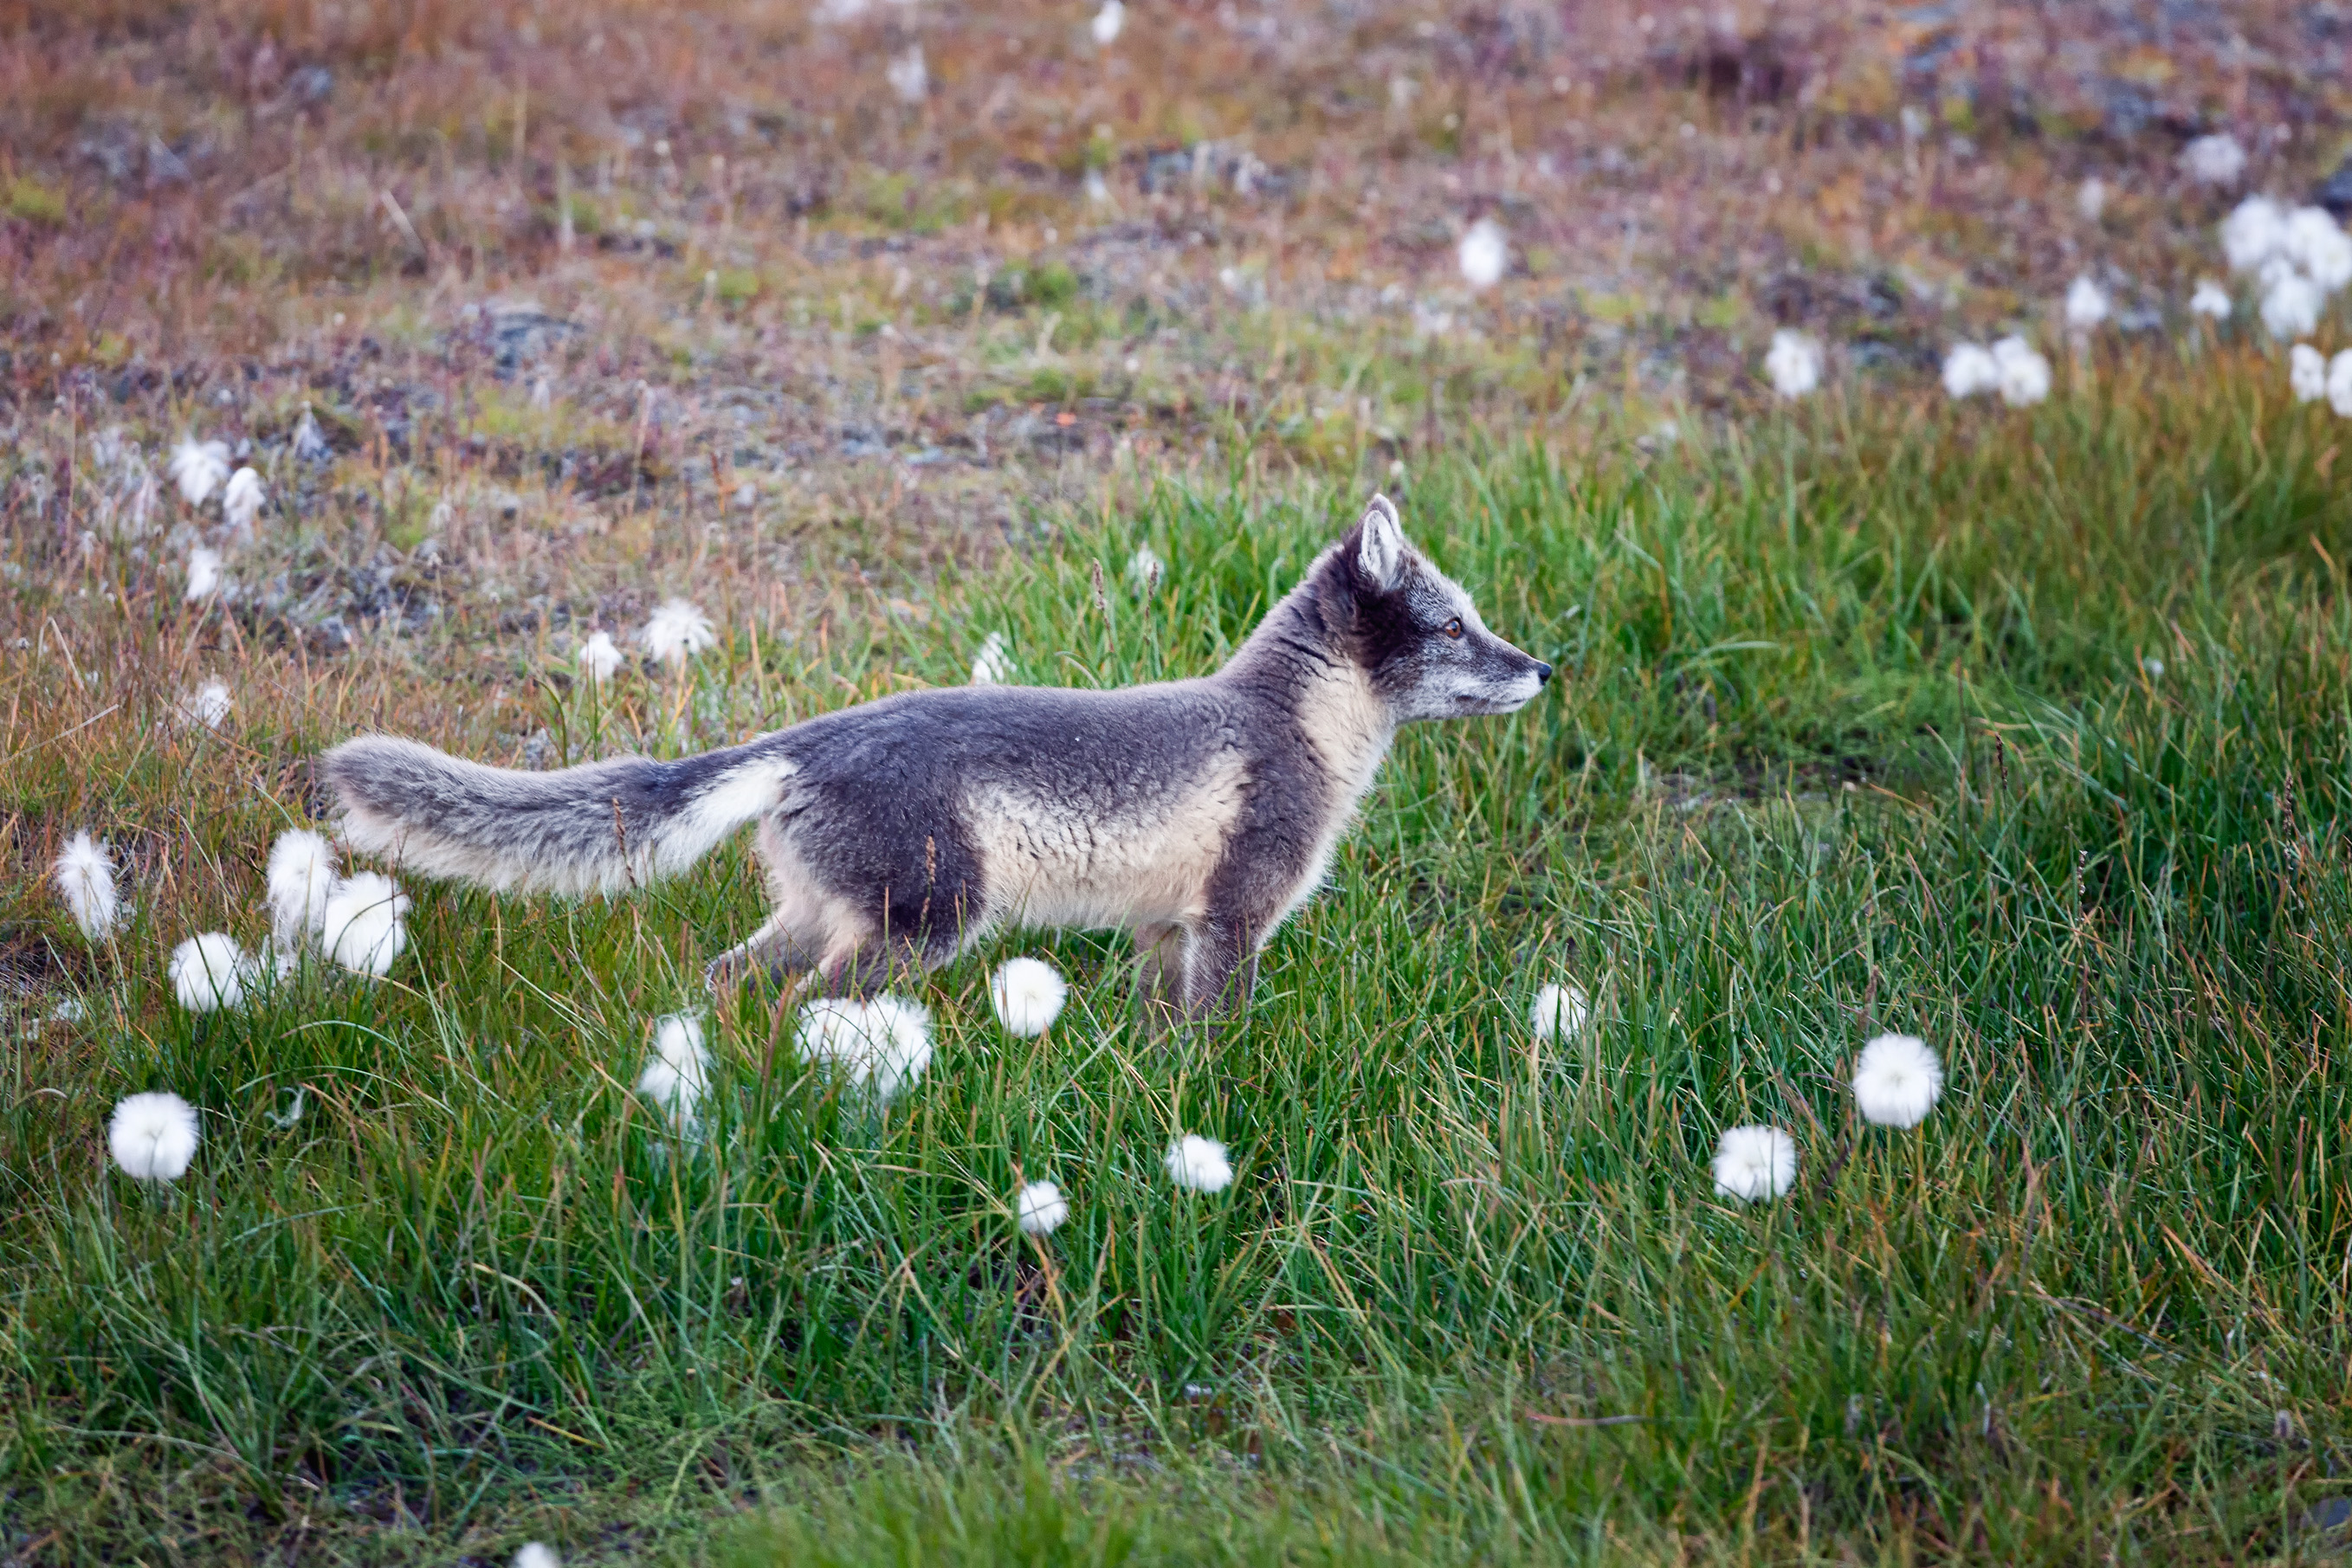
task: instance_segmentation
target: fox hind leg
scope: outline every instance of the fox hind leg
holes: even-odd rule
[[[810,941],[810,935],[796,927],[780,911],[745,940],[714,956],[705,967],[706,984],[714,990],[740,983],[761,974],[781,984],[789,982],[816,968],[823,953],[822,943]]]

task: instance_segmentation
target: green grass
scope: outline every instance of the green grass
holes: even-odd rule
[[[305,976],[247,1012],[194,1019],[170,1006],[162,956],[194,929],[261,936],[259,860],[304,799],[303,758],[376,719],[499,760],[541,723],[573,747],[698,746],[916,682],[956,681],[988,632],[1006,634],[1026,681],[1101,685],[1213,668],[1351,513],[1353,481],[1179,478],[1058,522],[1052,543],[938,587],[928,620],[843,595],[819,622],[740,624],[685,684],[625,676],[607,708],[536,674],[553,656],[465,623],[326,669],[215,625],[206,637],[58,564],[18,591],[16,626],[67,625],[74,660],[15,658],[7,804],[37,854],[84,822],[137,852],[132,926],[90,955],[29,878],[5,895],[8,931],[52,942],[89,1004],[82,1024],[21,1024],[0,1111],[0,1540],[53,1561],[496,1558],[541,1535],[575,1555],[831,1562],[2246,1561],[2302,1551],[2301,1521],[2344,1487],[2347,1119],[2344,798],[2352,755],[2352,511],[2325,473],[2331,427],[2224,366],[2171,393],[2065,395],[2033,413],[1837,410],[1661,455],[1486,449],[1425,465],[1403,495],[1409,530],[1475,592],[1494,627],[1562,667],[1561,687],[1522,715],[1408,734],[1322,896],[1275,938],[1248,1016],[1220,1032],[1155,1040],[1134,1028],[1124,946],[1097,935],[1007,937],[923,984],[940,1048],[921,1086],[880,1113],[800,1061],[754,997],[719,1011],[705,1139],[677,1145],[631,1092],[655,1015],[699,1004],[698,963],[760,918],[743,845],[634,901],[565,904],[418,887],[410,955],[373,989]],[[205,1111],[206,1145],[175,1191],[140,1191],[105,1166],[100,1126],[116,1095],[171,1087]],[[1922,1033],[1945,1054],[1951,1087],[1916,1134],[1857,1129],[1841,1073],[1878,1029]],[[1799,1191],[1755,1211],[1716,1199],[1704,1164],[1725,1125],[1783,1124],[1802,1148]],[[1046,955],[1074,980],[1072,1008],[1043,1041],[1007,1040],[989,1017],[986,972],[1015,952]],[[1240,1180],[1222,1197],[1172,1196],[1158,1159],[1179,1129],[1227,1140]],[[239,669],[240,705],[224,737],[159,722],[197,666]],[[1600,1002],[1585,1034],[1538,1047],[1525,1011],[1543,979],[1579,980]],[[1071,1194],[1074,1218],[1044,1247],[1013,1231],[1010,1194],[1043,1176]],[[1138,542],[1169,563],[1156,593],[1123,582]]]

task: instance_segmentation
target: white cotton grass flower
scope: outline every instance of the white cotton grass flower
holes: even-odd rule
[[[186,565],[186,581],[183,600],[187,602],[196,602],[213,596],[221,588],[223,559],[219,551],[210,548],[199,546],[191,549]]]
[[[257,471],[248,465],[238,467],[227,481],[222,504],[224,517],[240,534],[251,532],[268,498]]]
[[[971,668],[970,684],[979,685],[1009,684],[1014,673],[1009,645],[1002,632],[992,632],[985,640]]]
[[[1018,1228],[1026,1235],[1039,1237],[1049,1235],[1067,1220],[1070,1211],[1069,1204],[1058,1186],[1049,1179],[1025,1184],[1017,1194],[1015,1207]]]
[[[273,844],[267,862],[266,890],[272,918],[272,935],[277,949],[289,963],[297,953],[319,940],[323,932],[328,904],[341,882],[333,850],[321,833],[298,828],[280,834]]]
[[[2220,283],[2210,279],[2199,279],[2189,300],[2189,308],[2192,314],[2218,320],[2227,319],[2233,312],[2233,303],[2230,295]]]
[[[2049,361],[2020,336],[2012,335],[1998,340],[1990,350],[1999,372],[1998,391],[2004,402],[2021,408],[2039,403],[2046,399],[2052,388],[2052,371]]]
[[[174,1182],[185,1174],[200,1143],[200,1124],[196,1110],[178,1095],[165,1091],[132,1094],[118,1102],[108,1124],[108,1150],[118,1166],[135,1180],[157,1183]]]
[[[659,604],[639,635],[641,643],[654,657],[675,667],[682,667],[690,657],[715,646],[716,639],[711,621],[699,608],[686,599],[675,598]]]
[[[1943,1089],[1943,1071],[1936,1052],[1917,1037],[1885,1033],[1867,1041],[1856,1061],[1851,1084],[1863,1119],[1876,1125],[1906,1128],[1916,1126],[1936,1104]]]
[[[637,1092],[667,1114],[680,1135],[690,1135],[697,1126],[698,1104],[709,1082],[709,1061],[701,1019],[694,1014],[680,1013],[663,1017],[656,1021],[651,1052],[637,1081]]]
[[[1008,960],[996,970],[991,981],[991,1002],[1003,1030],[1018,1038],[1034,1038],[1044,1034],[1062,1011],[1068,996],[1068,984],[1050,964],[1034,957],[1024,956]]]
[[[90,943],[103,941],[113,934],[121,915],[121,905],[111,862],[104,842],[84,830],[69,839],[52,865],[52,879],[78,929]]]
[[[2223,131],[2197,137],[2184,146],[2178,163],[2184,173],[2194,183],[2220,187],[2234,186],[2242,176],[2247,163],[2247,152],[2236,138]]]
[[[388,974],[406,943],[404,917],[410,907],[410,900],[388,876],[367,871],[339,883],[325,903],[320,922],[320,947],[331,964],[357,974],[379,978]]]
[[[1997,390],[2000,382],[2000,368],[1990,351],[1979,343],[1964,341],[1954,345],[1946,357],[1941,372],[1943,385],[1948,396],[1958,401]]]
[[[886,78],[894,93],[902,101],[910,105],[921,103],[928,94],[929,76],[924,54],[919,43],[909,47],[904,54],[892,57],[886,67]]]
[[[1747,1204],[1769,1200],[1784,1195],[1794,1183],[1798,1161],[1795,1142],[1788,1132],[1776,1126],[1751,1124],[1730,1127],[1722,1134],[1711,1167],[1716,1193]]]
[[[2085,178],[2077,188],[2076,204],[2079,214],[2087,222],[2097,223],[2103,214],[2111,194],[2111,189],[2102,178],[2095,175]]]
[[[541,1542],[530,1541],[519,1549],[511,1562],[510,1568],[562,1568],[561,1559],[553,1550]]]
[[[2063,298],[2063,313],[2066,326],[2074,332],[2087,332],[2106,321],[2111,312],[2111,299],[2107,290],[2088,275],[2074,278]]]
[[[181,722],[188,726],[216,729],[226,720],[233,707],[233,698],[226,684],[216,678],[205,681],[193,692],[184,695],[177,705],[176,714]]]
[[[1107,48],[1115,43],[1123,29],[1126,12],[1121,0],[1106,0],[1090,22],[1090,31],[1096,45]]]
[[[600,630],[591,634],[582,644],[576,655],[577,665],[586,678],[600,685],[608,684],[621,667],[624,656],[609,632]]]
[[[2226,260],[2233,271],[2252,272],[2284,253],[2286,237],[2286,213],[2269,197],[2257,195],[2242,202],[2223,221],[2219,234]]]
[[[332,450],[310,404],[305,402],[291,436],[291,447],[296,457],[307,463],[323,465],[332,461]]]
[[[2352,418],[2352,349],[2337,352],[2329,364],[2326,383],[2326,393],[2332,411],[2340,417]]]
[[[1471,225],[1458,244],[1457,261],[1461,276],[1473,290],[1484,290],[1500,280],[1508,265],[1508,245],[1504,230],[1490,218],[1481,218]]]
[[[189,507],[201,507],[229,477],[229,447],[222,441],[199,442],[191,434],[174,446],[168,463],[168,474]]]
[[[798,1031],[799,1049],[804,1059],[841,1067],[853,1085],[871,1091],[886,1103],[919,1080],[931,1060],[933,1050],[929,1012],[921,1004],[887,993],[868,1002],[828,998],[804,1007]]]
[[[2267,279],[2259,308],[2260,319],[2273,338],[2283,340],[2305,336],[2315,329],[2325,299],[2317,285],[2290,265],[2275,269]]]
[[[1590,1017],[1590,1001],[1584,990],[1575,984],[1547,983],[1539,987],[1529,1010],[1530,1028],[1537,1040],[1549,1043],[1580,1034]]]
[[[253,966],[255,976],[275,981],[282,981],[292,976],[299,966],[301,949],[298,946],[282,944],[273,936],[263,940],[253,956]]]
[[[2332,295],[2352,281],[2352,236],[2347,235],[2332,214],[2323,207],[2309,205],[2294,209],[2286,218],[2282,253],[2326,295]]]
[[[1139,545],[1129,558],[1126,570],[1127,579],[1138,592],[1148,594],[1157,590],[1165,574],[1165,566],[1160,558],[1147,545]]]
[[[1191,1134],[1181,1135],[1171,1144],[1164,1157],[1165,1167],[1171,1181],[1181,1189],[1212,1194],[1223,1191],[1231,1185],[1234,1176],[1224,1143]]]
[[[1783,328],[1775,331],[1764,361],[1766,372],[1777,395],[1790,401],[1809,395],[1820,387],[1825,361],[1822,347],[1817,340],[1802,332]]]
[[[2290,390],[2296,401],[2305,403],[2317,401],[2326,395],[2328,371],[2326,358],[2320,350],[2306,343],[2296,343],[2290,350],[2289,371]]]
[[[255,965],[230,935],[209,931],[182,942],[172,954],[166,970],[179,1005],[189,1011],[202,1013],[241,1007],[247,987],[255,977]]]

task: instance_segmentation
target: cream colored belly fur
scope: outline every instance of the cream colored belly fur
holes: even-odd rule
[[[1188,925],[1202,916],[1208,887],[1242,807],[1247,768],[1238,753],[1217,758],[1192,788],[1134,806],[1108,821],[1053,799],[996,784],[973,790],[967,805],[989,894],[989,923],[1032,926],[1121,928]]]

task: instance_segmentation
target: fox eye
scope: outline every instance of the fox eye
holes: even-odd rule
[[[1450,638],[1459,640],[1464,634],[1464,623],[1458,617],[1449,621],[1443,629],[1444,634]]]

